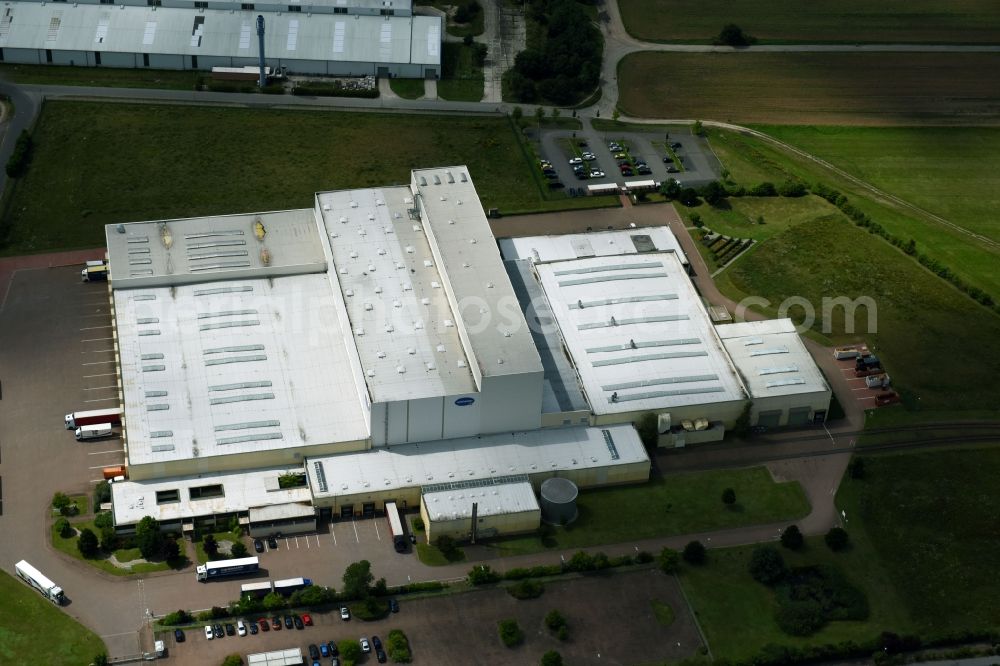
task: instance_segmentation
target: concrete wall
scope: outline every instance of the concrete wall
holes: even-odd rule
[[[7,63],[30,64],[44,64],[45,60],[44,51],[40,51],[36,49],[3,48],[3,61]]]
[[[528,533],[536,530],[540,527],[541,517],[540,510],[479,517],[477,521],[477,530],[479,538],[490,538],[499,536]],[[423,503],[420,504],[421,516],[424,520],[426,540],[430,543],[441,536],[448,536],[458,540],[467,540],[471,529],[471,518],[464,518],[453,520],[430,521]]]
[[[810,411],[809,415],[811,420],[816,411],[828,411],[831,400],[831,392],[826,391],[807,394],[798,394],[782,396],[754,398],[751,410],[751,425],[757,425],[761,412],[781,411],[779,427],[788,426],[789,410],[796,408],[809,407]]]
[[[541,418],[540,407],[542,403],[543,379],[543,371],[513,375],[487,376],[483,378],[481,392],[483,403],[480,428],[482,433],[495,433],[522,430],[534,430],[541,427]]]
[[[747,403],[747,400],[737,400],[709,404],[679,407],[657,410],[657,413],[669,413],[673,424],[677,424],[684,420],[694,420],[698,418],[707,418],[710,422],[721,421],[728,430],[733,427],[737,418],[741,415]],[[594,415],[594,425],[607,425],[625,423],[637,423],[650,411],[625,412],[616,414]]]

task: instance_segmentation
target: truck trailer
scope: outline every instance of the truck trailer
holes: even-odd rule
[[[108,437],[113,434],[113,426],[109,423],[101,423],[99,424],[79,426],[75,431],[75,438],[79,441]]]
[[[107,281],[108,277],[109,269],[106,263],[98,266],[88,266],[81,270],[81,277],[83,282],[88,282]]]
[[[270,581],[261,581],[263,582],[249,583],[241,585],[241,597],[263,598],[274,590]]]
[[[26,561],[22,560],[16,563],[15,568],[16,574],[27,583],[37,590],[47,599],[58,605],[62,605],[65,601],[63,590],[46,577]]]
[[[279,580],[275,581],[273,587],[275,592],[284,596],[288,596],[296,591],[312,585],[311,579],[299,578]]]
[[[259,559],[256,556],[244,558],[218,561],[210,561],[196,567],[196,576],[197,580],[203,582],[224,577],[242,575],[253,573],[259,570]]]
[[[72,430],[85,425],[92,425],[104,423],[109,423],[113,425],[121,425],[122,408],[118,407],[97,410],[81,411],[76,412],[65,415],[65,429]]]

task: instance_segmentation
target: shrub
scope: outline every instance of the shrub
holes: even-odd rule
[[[678,569],[680,560],[680,556],[678,552],[665,546],[661,551],[657,559],[658,565],[664,573],[671,574],[675,573]]]
[[[803,183],[789,179],[781,184],[778,189],[778,194],[783,197],[801,197],[806,195],[808,191],[806,187]]]
[[[91,558],[97,554],[99,547],[99,542],[95,533],[89,528],[84,528],[81,532],[77,545],[79,552],[86,558]]]
[[[213,558],[217,557],[219,552],[219,546],[213,534],[207,534],[203,540],[203,549],[207,555]]]
[[[725,505],[730,506],[734,505],[736,502],[736,494],[734,489],[730,488],[726,488],[722,494],[722,501]]]
[[[444,557],[450,561],[459,558],[459,549],[455,541],[452,537],[446,535],[442,535],[435,540],[436,547],[440,550]]]
[[[357,640],[346,639],[336,643],[340,654],[340,659],[342,664],[355,664],[363,659],[363,653],[360,644]]]
[[[679,182],[675,179],[669,179],[661,184],[660,192],[668,201],[676,199],[680,196],[682,189]]]
[[[847,532],[843,529],[839,527],[835,527],[830,529],[824,538],[826,544],[833,552],[841,551],[847,548],[849,544],[849,537]]]
[[[95,486],[93,501],[95,509],[99,509],[100,505],[111,501],[111,487],[109,481],[103,480]]]
[[[544,621],[546,627],[551,631],[556,634],[560,640],[565,640],[568,636],[568,624],[566,618],[557,610],[552,610],[545,616]]]
[[[700,228],[704,227],[704,223],[699,213],[694,212],[690,216],[690,220],[693,226]]]
[[[509,648],[515,647],[523,642],[524,638],[523,630],[519,626],[515,619],[506,619],[498,622],[498,629],[499,635],[504,645]]]
[[[306,478],[304,474],[294,472],[290,472],[278,476],[279,488],[284,489],[298,487],[306,485]]]
[[[766,181],[750,188],[748,192],[749,195],[755,197],[770,197],[777,196],[777,191],[773,183],[767,182]]]
[[[395,663],[408,663],[412,660],[412,656],[408,639],[402,630],[394,629],[388,633],[386,644],[386,650],[390,659]]]
[[[242,666],[243,662],[242,657],[238,654],[230,654],[222,661],[222,666]]]
[[[24,175],[29,162],[33,145],[31,137],[27,130],[22,130],[15,144],[14,149],[6,165],[6,172],[9,178],[17,178]]]
[[[712,181],[702,187],[700,193],[705,202],[713,206],[722,200],[726,196],[727,192],[718,181]]]
[[[724,26],[714,41],[718,45],[726,45],[734,47],[740,47],[747,46],[756,42],[756,38],[746,33],[738,25],[730,23]]]
[[[118,547],[119,539],[113,528],[114,527],[106,526],[101,528],[100,529],[100,547],[107,552],[112,552]]]
[[[559,652],[551,650],[543,654],[540,662],[541,666],[563,666],[563,660]]]
[[[681,189],[681,190],[677,198],[684,206],[692,207],[700,203],[696,190],[690,187]]]
[[[164,616],[161,620],[161,624],[171,626],[188,624],[192,623],[194,619],[191,614],[184,610],[178,610]]]
[[[705,133],[702,121],[696,120],[692,126],[692,131],[694,135],[700,136],[704,136]]]
[[[264,608],[269,611],[274,611],[282,609],[286,607],[286,601],[284,597],[277,593],[271,592],[264,597],[263,602]]]
[[[210,610],[211,619],[222,619],[230,617],[231,613],[227,608],[217,606],[213,606]]]
[[[241,542],[237,541],[233,545],[231,549],[231,556],[234,558],[242,558],[246,556],[248,552],[248,550],[245,544]]]
[[[801,601],[792,601],[780,605],[776,615],[777,624],[785,633],[795,636],[808,636],[822,627],[826,622],[821,606],[815,601],[810,599]]]
[[[699,541],[695,540],[688,543],[685,547],[682,554],[684,560],[690,564],[699,565],[705,563],[707,556],[707,552],[703,544]]]
[[[419,515],[412,520],[412,526],[414,531],[424,531],[425,528],[423,519]]]
[[[181,548],[177,541],[171,537],[163,541],[161,553],[164,559],[169,560],[175,560],[181,556]]]
[[[347,88],[302,84],[297,84],[292,91],[293,95],[302,96],[331,97],[377,98],[379,94],[378,89],[351,89]]]
[[[644,564],[652,562],[654,560],[654,556],[649,552],[644,550],[638,552],[635,558],[636,563]]]
[[[544,584],[538,581],[530,579],[525,579],[507,588],[507,592],[513,597],[520,600],[539,598],[544,591]]]
[[[802,548],[804,544],[804,538],[797,525],[791,525],[783,531],[780,539],[782,546],[791,550],[798,550]]]
[[[379,599],[375,597],[368,597],[359,603],[351,606],[351,610],[356,617],[364,621],[373,621],[387,617],[390,611],[388,601]]]
[[[774,585],[782,579],[788,571],[781,554],[772,546],[759,546],[753,550],[748,569],[752,577],[757,581],[765,585]]]
[[[54,524],[54,529],[59,536],[63,538],[67,538],[71,537],[73,533],[69,521],[64,517],[59,517]]]
[[[479,565],[472,568],[468,575],[468,582],[474,586],[492,584],[500,580],[500,575],[492,570],[488,565]]]
[[[96,515],[94,521],[95,528],[113,527],[113,517],[111,512],[105,511],[106,512],[101,512]]]

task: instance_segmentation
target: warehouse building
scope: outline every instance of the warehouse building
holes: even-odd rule
[[[0,61],[10,63],[185,70],[210,70],[214,67],[258,66],[260,53],[256,24],[258,15],[265,18],[265,63],[272,70],[305,75],[440,78],[441,19],[437,16],[414,16],[409,3],[383,4],[379,10],[370,0],[295,2],[283,5],[208,1],[156,0],[107,3],[102,0],[69,3],[23,0],[6,3],[0,16]]]

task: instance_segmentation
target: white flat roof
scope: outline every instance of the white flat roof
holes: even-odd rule
[[[425,216],[423,221],[429,242],[440,264],[438,269],[447,282],[475,360],[483,377],[542,372],[541,361],[506,272],[476,190],[466,166],[447,167],[413,170],[411,185],[420,196]]]
[[[106,225],[105,233],[111,270],[112,286],[116,289],[138,286],[154,286],[239,277],[261,277],[286,274],[324,272],[326,265],[312,209],[215,216]]]
[[[37,2],[10,2],[5,5],[3,21],[4,29],[0,30],[0,48],[46,49],[67,51],[173,55],[256,59],[259,52],[255,11],[245,11]],[[327,61],[361,63],[438,65],[440,61],[441,20],[439,16],[403,16],[351,15],[289,12],[266,14],[265,53],[269,59]]]
[[[410,188],[403,186],[317,193],[317,200],[332,253],[334,271],[347,311],[368,388],[374,403],[475,392],[476,386],[455,324],[456,318],[449,304],[444,286],[444,279],[438,271],[421,222],[411,218],[408,212],[414,205]]]
[[[158,521],[174,521],[214,514],[227,514],[252,508],[263,510],[267,507],[273,507],[273,515],[280,517],[291,517],[314,514],[308,486],[286,489],[278,488],[277,477],[289,471],[301,472],[301,468],[282,467],[247,471],[225,472],[143,481],[112,482],[112,502],[116,524],[134,524],[149,514]],[[191,500],[190,488],[222,484],[224,495],[217,497]],[[157,505],[157,492],[178,491],[178,500]]]
[[[675,252],[683,264],[688,264],[687,258],[675,236],[667,226],[608,231],[592,232],[576,234],[534,236],[500,239],[499,243],[504,260],[520,259],[541,263],[599,256],[623,255],[659,251]]]
[[[520,482],[457,488],[423,493],[422,502],[431,521],[454,520],[472,517],[472,503],[477,503],[477,517],[481,517],[540,511],[532,484],[526,480]]]
[[[797,333],[793,322],[788,318],[782,319],[744,322],[720,325],[716,329],[753,398],[822,392],[829,393],[831,389]]]
[[[575,363],[594,414],[603,414],[666,409],[673,407],[742,400],[745,396],[743,387],[677,255],[671,251],[633,255],[594,257],[540,264],[535,266],[563,339]]]
[[[326,276],[321,274],[114,291],[130,464],[145,464],[200,457],[209,457],[366,439],[369,426],[350,369],[348,354]]]
[[[289,648],[264,653],[250,654],[247,655],[247,662],[248,666],[297,666],[304,663],[303,654],[301,648]]]
[[[648,461],[648,457],[635,429],[629,424],[604,427],[555,428],[378,448],[362,452],[309,458],[306,465],[314,497],[334,497],[429,485],[446,482],[469,481],[520,474],[532,475],[570,470],[599,468]],[[316,469],[322,469],[323,479],[318,478]]]

